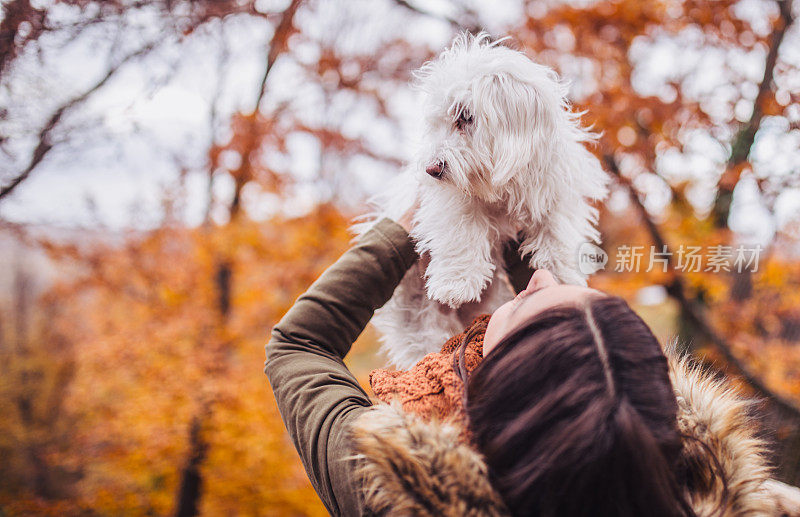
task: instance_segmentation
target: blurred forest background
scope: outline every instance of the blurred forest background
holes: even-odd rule
[[[465,30],[512,36],[512,44],[569,79],[573,104],[602,135],[594,149],[614,179],[613,192],[601,210],[604,249],[638,245],[676,252],[682,246],[763,245],[757,272],[686,272],[673,256],[666,271],[597,273],[591,284],[631,300],[665,341],[677,335],[693,354],[736,377],[743,389],[764,400],[760,416],[775,442],[779,478],[800,483],[800,32],[791,0],[496,0],[2,0],[0,32],[0,515],[324,515],[279,420],[261,365],[270,328],[308,284],[349,245],[348,221],[365,211],[365,200],[409,159],[420,127],[418,96],[407,86],[411,72]],[[349,361],[362,380],[377,364],[374,333],[368,328]]]

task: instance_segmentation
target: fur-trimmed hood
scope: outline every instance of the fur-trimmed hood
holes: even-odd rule
[[[359,473],[363,481],[366,507],[378,515],[427,516],[508,516],[501,498],[489,482],[486,465],[479,453],[459,440],[461,430],[453,425],[427,421],[403,411],[398,405],[378,404],[358,420],[353,429],[353,446],[359,458]],[[670,374],[679,406],[678,428],[687,437],[684,441],[684,455],[706,480],[705,487],[690,494],[692,506],[700,517],[720,515],[719,508],[724,507],[724,516],[787,515],[770,488],[770,472],[766,459],[767,445],[758,437],[756,424],[748,414],[752,401],[743,398],[728,382],[713,377],[687,360],[672,357],[670,361]],[[710,451],[718,458],[720,474],[729,490],[725,498],[721,480],[716,476]]]

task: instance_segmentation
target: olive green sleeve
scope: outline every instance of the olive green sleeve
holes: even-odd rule
[[[334,515],[356,515],[361,513],[360,493],[352,476],[351,451],[348,442],[348,430],[351,423],[371,405],[370,399],[344,364],[343,359],[376,310],[388,300],[406,272],[417,258],[413,245],[406,231],[394,221],[383,219],[367,232],[300,297],[272,331],[272,339],[266,347],[265,372],[273,389],[280,413],[314,487],[330,513]]]

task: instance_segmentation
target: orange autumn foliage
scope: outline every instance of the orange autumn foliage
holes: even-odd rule
[[[64,301],[48,323],[49,331],[70,337],[72,345],[69,358],[74,374],[63,393],[64,422],[70,421],[70,441],[61,451],[44,451],[41,456],[54,467],[68,464],[76,474],[71,502],[51,505],[54,514],[78,513],[82,507],[106,514],[164,515],[172,512],[181,467],[187,454],[187,434],[192,417],[204,405],[210,409],[201,429],[208,446],[208,456],[202,467],[204,486],[201,511],[206,515],[260,515],[265,513],[284,515],[325,515],[285,433],[262,368],[269,330],[301,291],[342,252],[349,240],[344,216],[324,205],[302,219],[274,219],[262,225],[243,218],[224,226],[192,229],[166,227],[127,239],[123,246],[49,247],[53,256],[76,267],[76,275],[53,288],[45,298]],[[221,255],[231,266],[234,278],[230,316],[223,320],[217,309],[215,269]],[[25,513],[43,501],[2,493],[5,511]],[[33,337],[31,345],[41,357],[51,352],[51,344]],[[5,436],[21,423],[3,420]],[[49,372],[55,365],[40,364],[42,371]]]
[[[285,2],[299,8],[299,22],[287,18],[268,56],[287,60],[307,87],[284,99],[279,88],[259,92],[266,100],[255,111],[237,112],[219,123],[225,138],[209,144],[201,174],[212,182],[224,178],[234,184],[233,200],[211,197],[209,212],[223,208],[197,229],[171,218],[153,230],[93,238],[88,232],[66,242],[21,231],[25,239],[63,268],[59,281],[30,304],[29,332],[14,330],[19,309],[0,307],[0,511],[7,515],[173,515],[186,464],[195,452],[190,430],[197,421],[203,451],[198,514],[207,515],[325,515],[282,425],[261,367],[270,328],[296,298],[348,245],[346,207],[360,202],[362,171],[378,164],[399,168],[399,114],[407,108],[394,94],[405,87],[411,72],[437,51],[418,41],[387,36],[372,47],[337,45],[364,28],[343,26],[309,30],[323,3]],[[619,245],[651,247],[653,237],[632,202],[614,203],[632,185],[635,199],[664,198],[648,216],[673,250],[683,246],[736,245],[737,235],[689,201],[691,188],[733,188],[743,174],[754,176],[743,119],[734,112],[737,104],[753,105],[753,79],[726,67],[724,109],[708,110],[717,91],[694,93],[691,84],[702,71],[690,66],[671,71],[658,93],[644,93],[634,83],[641,48],[668,37],[691,49],[743,56],[766,54],[781,23],[779,3],[761,2],[768,14],[761,30],[737,14],[735,0],[698,1],[601,0],[590,2],[520,2],[520,15],[494,35],[511,34],[511,44],[576,81],[575,107],[600,136],[593,149],[606,165],[620,165],[611,201],[600,209],[604,247],[612,256]],[[798,222],[784,227],[764,251],[758,272],[748,277],[701,271],[681,274],[687,296],[697,301],[715,329],[730,342],[733,353],[774,392],[800,405],[800,263],[797,258]],[[707,340],[686,325],[673,298],[654,305],[638,304],[643,288],[671,284],[675,273],[659,271],[615,272],[610,268],[592,277],[591,285],[632,301],[663,340],[679,335],[706,361],[733,375],[739,374]],[[257,1],[197,0],[162,3],[158,9],[185,11],[176,21],[184,36],[202,34],[206,23],[248,15],[276,22],[285,12],[265,12]],[[736,160],[718,164],[719,178],[698,178],[704,173],[675,178],[660,173],[659,158],[689,148],[696,129],[706,133]],[[798,93],[786,89],[795,65],[780,61],[754,113],[785,120],[797,132]],[[248,218],[248,194],[265,195],[275,214],[298,199],[327,200],[308,214],[295,218],[276,216],[260,223]],[[313,141],[317,164],[298,180],[289,138],[298,135]],[[374,352],[375,335],[369,330],[348,361],[360,372],[381,364]],[[797,422],[769,420],[766,425],[782,440],[800,429]],[[28,36],[22,30],[15,41],[34,40],[45,32],[35,22]],[[115,0],[102,3],[107,12],[125,11],[129,4]],[[285,80],[278,65],[266,85]],[[800,464],[781,450],[776,462]],[[17,2],[39,13],[44,3]],[[393,16],[410,9],[397,6],[383,14]],[[476,13],[454,18],[482,22]],[[390,142],[377,146],[372,131]],[[748,296],[736,295],[743,281]],[[62,3],[86,6],[95,2],[83,1]],[[236,104],[253,107],[250,97]],[[425,2],[403,3],[425,9]]]

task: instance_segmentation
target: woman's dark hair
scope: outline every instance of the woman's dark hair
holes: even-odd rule
[[[695,516],[685,494],[686,477],[681,473],[681,437],[677,427],[677,404],[668,374],[668,363],[655,336],[621,297],[592,297],[582,306],[563,306],[545,310],[506,336],[488,355],[466,381],[466,406],[470,429],[475,445],[484,454],[492,482],[514,516]]]

